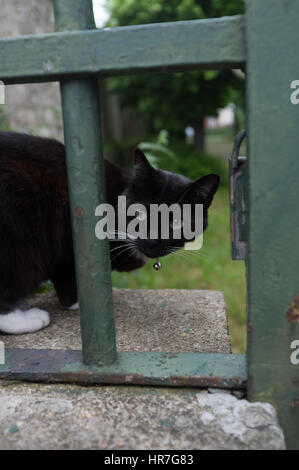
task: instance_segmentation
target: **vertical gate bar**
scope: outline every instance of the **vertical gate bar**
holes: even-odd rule
[[[291,347],[293,341],[299,340],[299,265],[299,105],[291,103],[291,83],[299,78],[298,41],[299,2],[276,0],[248,0],[247,5],[247,55],[248,149],[248,260],[247,264],[248,294],[248,393],[251,401],[270,401],[277,409],[289,449],[299,449],[299,366],[291,362],[291,354],[295,352]]]
[[[108,365],[116,359],[115,331],[114,325],[110,261],[107,240],[98,240],[95,235],[95,209],[97,205],[106,201],[104,161],[103,161],[99,99],[99,87],[97,78],[93,78],[85,77],[67,79],[61,82],[61,92],[66,150],[69,187],[71,206],[76,272],[81,318],[81,327],[83,358],[84,363],[90,365]],[[56,30],[70,30],[91,29],[95,27],[91,0],[53,0],[56,25]],[[73,50],[80,61],[80,54],[88,53],[88,51]]]

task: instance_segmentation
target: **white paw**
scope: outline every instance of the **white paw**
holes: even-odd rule
[[[39,330],[49,325],[50,321],[49,313],[43,310],[36,308],[32,308],[24,312],[18,309],[17,309],[7,314],[0,314],[0,331],[10,334],[20,334],[34,332]]]
[[[78,310],[79,308],[79,303],[77,302],[72,305],[68,307],[65,307],[69,310]]]

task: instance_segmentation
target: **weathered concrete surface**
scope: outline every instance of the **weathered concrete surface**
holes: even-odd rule
[[[231,394],[223,393],[211,393],[204,392],[197,395],[198,405],[202,411],[199,421],[199,425],[206,441],[202,443],[202,450],[213,449],[211,448],[238,450],[244,449],[255,450],[280,450],[285,449],[285,445],[283,433],[278,424],[276,411],[273,406],[267,403],[250,403],[246,400],[240,400]]]
[[[284,449],[283,434],[277,425],[275,412],[270,405],[248,404],[246,400],[238,400],[227,392],[209,394],[195,389],[174,389],[149,387],[107,386],[82,387],[75,385],[64,385],[26,384],[0,381],[0,449],[187,449]],[[118,348],[123,350],[170,351],[231,352],[223,296],[220,292],[166,290],[158,291],[114,290]],[[0,337],[7,347],[52,348],[80,348],[79,311],[62,311],[54,294],[43,294],[35,297],[30,303],[51,312],[52,323],[49,327],[34,334]]]
[[[226,316],[225,304],[223,294],[217,291],[175,290],[170,289],[160,290],[142,290],[114,289],[114,302],[117,337],[117,345],[119,350],[180,352],[199,352],[230,353],[231,349]],[[4,342],[6,347],[28,348],[71,349],[81,349],[79,317],[79,312],[63,310],[58,303],[55,293],[37,295],[29,303],[51,312],[51,325],[37,333],[14,336],[0,335],[0,340]]]
[[[4,382],[0,388],[0,449],[165,449],[285,449],[283,435],[277,424],[275,412],[270,405],[250,404],[245,400],[238,400],[233,396],[225,394],[210,395],[205,392],[198,394],[191,390],[184,391],[144,387],[86,387],[59,385],[29,385],[15,384]]]

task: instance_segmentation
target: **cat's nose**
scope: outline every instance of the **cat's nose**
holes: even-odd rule
[[[142,250],[144,253],[146,255],[150,257],[155,257],[159,256],[160,252],[159,240],[153,239],[147,239],[143,245]]]
[[[146,242],[147,246],[150,248],[156,248],[158,245],[158,240],[156,239],[148,239]]]

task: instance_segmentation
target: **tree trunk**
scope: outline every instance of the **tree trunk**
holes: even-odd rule
[[[193,126],[195,131],[194,140],[194,145],[197,150],[201,153],[205,153],[205,144],[204,125],[204,119],[202,118],[196,122],[194,126]]]

